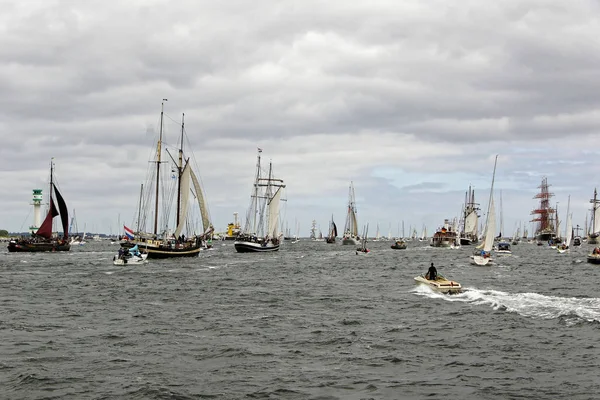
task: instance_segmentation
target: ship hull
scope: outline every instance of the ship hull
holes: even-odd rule
[[[271,243],[264,245],[262,243],[242,241],[235,241],[234,246],[235,250],[240,253],[263,252],[273,252],[279,250],[279,244],[275,245]]]
[[[121,247],[128,248],[134,247],[137,243],[139,250],[148,254],[148,258],[155,259],[162,259],[186,257],[197,257],[201,250],[201,244],[187,245],[166,245],[162,243],[159,244],[143,242],[129,241],[121,244]]]
[[[49,252],[66,251],[70,251],[70,244],[63,244],[56,242],[40,242],[18,241],[11,241],[8,245],[8,252]]]
[[[358,245],[358,240],[352,237],[344,237],[342,240],[342,245]]]

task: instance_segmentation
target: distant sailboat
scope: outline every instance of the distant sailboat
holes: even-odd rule
[[[479,204],[475,203],[474,190],[473,191],[470,185],[468,191],[465,195],[465,203],[462,220],[462,231],[460,237],[460,245],[470,245],[478,243],[478,218]]]
[[[498,155],[496,155],[494,166],[491,188],[490,189],[490,196],[489,200],[483,241],[482,245],[478,246],[472,256],[473,263],[477,265],[484,266],[488,264],[491,260],[491,251],[493,247],[495,236],[495,208],[493,196],[493,191],[495,176]]]
[[[327,237],[326,238],[326,242],[329,243],[335,243],[337,235],[338,235],[336,225],[333,219],[333,214],[331,220],[330,224],[329,233]]]
[[[245,228],[235,241],[234,246],[237,252],[270,252],[279,250],[280,242],[280,236],[278,232],[279,207],[282,193],[286,186],[281,179],[278,179],[273,176],[273,168],[270,162],[267,177],[263,177],[263,172],[261,168],[261,157],[262,149],[258,149],[257,164],[257,169],[251,197],[251,202],[247,215]]]
[[[349,189],[348,207],[344,231],[344,234],[342,240],[342,245],[357,245],[360,239],[358,235],[358,227],[356,213],[357,213],[355,199],[355,194],[353,184],[351,181]]]
[[[589,201],[592,205],[591,214],[590,231],[588,235],[588,244],[599,244],[600,228],[600,201],[597,197],[597,192],[595,187],[594,192],[594,197]]]

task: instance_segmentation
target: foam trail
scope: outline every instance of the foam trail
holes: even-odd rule
[[[466,289],[463,293],[455,295],[446,295],[433,292],[430,288],[420,285],[412,291],[417,294],[433,298],[438,298],[453,302],[465,302],[480,305],[488,305],[497,310],[504,310],[528,317],[540,319],[556,319],[562,317],[574,317],[591,322],[600,322],[600,298],[572,298],[549,296],[533,293],[511,293],[493,290]]]

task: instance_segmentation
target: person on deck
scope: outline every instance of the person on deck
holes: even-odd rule
[[[436,280],[437,276],[437,271],[432,262],[431,265],[425,277],[429,280]]]

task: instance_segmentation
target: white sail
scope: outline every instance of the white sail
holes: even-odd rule
[[[594,216],[593,233],[599,233],[600,231],[600,207],[598,207],[595,209]]]
[[[190,172],[191,170],[189,162],[183,170],[180,180],[180,195],[181,205],[179,219],[179,223],[175,230],[174,235],[176,238],[180,236],[186,223],[187,212],[188,210],[190,187]]]
[[[267,235],[273,238],[278,236],[278,230],[277,232],[278,224],[279,212],[279,208],[281,192],[281,188],[278,188],[277,191],[268,204],[268,226]]]
[[[465,229],[464,233],[467,234],[471,234],[476,237],[477,235],[477,231],[478,219],[477,212],[473,209],[467,216],[465,220]]]
[[[489,214],[487,219],[487,223],[483,250],[487,252],[491,251],[493,247],[495,235],[495,209],[493,196],[490,201]]]
[[[567,217],[567,225],[566,230],[567,228],[565,243],[568,246],[570,246],[570,243],[572,239],[573,228],[572,227],[572,216],[569,214]]]
[[[350,231],[353,236],[358,236],[358,225],[356,217],[356,214],[351,209],[351,223],[352,225]]]
[[[203,228],[205,232],[209,231],[212,226],[209,215],[208,211],[208,207],[201,187],[199,181],[196,176],[194,172],[190,168],[190,174],[194,187],[195,192],[200,210],[203,224]]]

